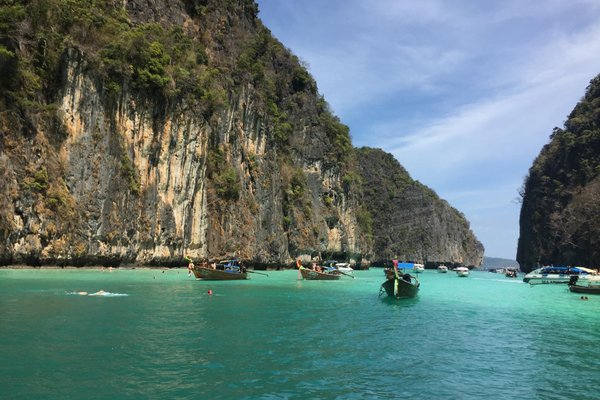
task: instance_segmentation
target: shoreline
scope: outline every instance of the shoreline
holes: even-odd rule
[[[109,271],[119,270],[187,270],[187,267],[183,266],[179,267],[151,266],[141,266],[135,265],[111,267],[97,266],[83,266],[79,267],[73,266],[58,266],[54,265],[42,266],[18,265],[0,265],[0,270],[111,270]],[[250,271],[281,271],[295,268],[283,267],[275,268],[257,269],[249,268]]]
[[[0,266],[0,270],[7,269],[23,269],[40,270],[44,269],[71,270],[130,270],[138,269],[143,270],[165,270],[188,269],[185,267],[167,267],[135,266],[121,266],[115,267],[93,266],[83,266],[79,267],[73,266],[40,266],[18,265],[4,265]]]

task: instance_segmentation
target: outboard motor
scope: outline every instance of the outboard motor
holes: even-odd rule
[[[570,278],[568,285],[570,286],[572,285],[576,285],[579,277],[578,275],[572,275]]]

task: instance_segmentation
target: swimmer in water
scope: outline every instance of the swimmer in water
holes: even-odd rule
[[[214,294],[213,293],[212,289],[208,289],[208,290],[207,294],[210,295]]]

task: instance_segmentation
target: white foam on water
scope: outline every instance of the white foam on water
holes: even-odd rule
[[[72,295],[91,296],[114,297],[120,297],[129,296],[129,294],[119,293],[114,293],[103,291],[102,290],[94,293],[90,293],[83,291],[71,292],[67,292],[68,295]]]

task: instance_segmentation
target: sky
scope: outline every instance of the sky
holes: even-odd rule
[[[257,0],[260,19],[282,43],[304,62],[333,111],[350,129],[353,145],[379,148],[394,155],[415,179],[429,187],[465,215],[475,235],[484,244],[486,256],[515,259],[519,233],[519,191],[531,165],[555,127],[563,127],[566,118],[583,95],[591,79],[600,73],[600,0],[486,0]]]

